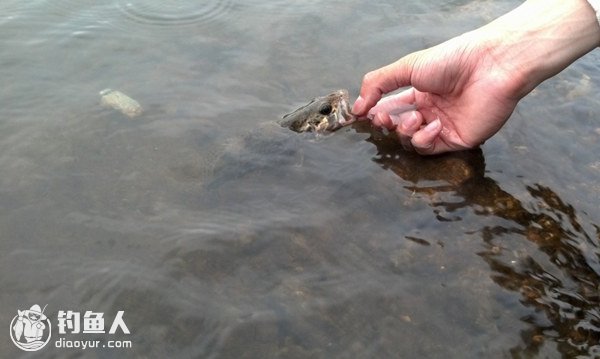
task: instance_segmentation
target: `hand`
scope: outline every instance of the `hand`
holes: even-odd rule
[[[509,118],[519,100],[544,80],[558,73],[575,60],[600,44],[600,30],[593,10],[586,1],[542,0],[527,0],[521,6],[487,25],[431,48],[408,55],[394,63],[364,75],[360,95],[353,107],[353,113],[358,116],[370,118],[374,124],[396,131],[403,145],[423,154],[433,154],[476,147],[496,133]],[[380,100],[382,95],[406,86],[412,86],[399,93]]]
[[[364,78],[359,98],[353,106],[353,111],[356,115],[369,117],[374,124],[396,131],[403,145],[408,148],[413,148],[421,154],[431,154],[472,148],[479,145],[498,131],[510,116],[521,96],[519,87],[524,85],[520,76],[494,59],[487,47],[479,47],[469,40],[470,36],[463,36],[451,40],[432,48],[411,54],[390,65],[368,73]],[[408,85],[413,87],[396,94],[385,98],[380,101],[381,95]]]

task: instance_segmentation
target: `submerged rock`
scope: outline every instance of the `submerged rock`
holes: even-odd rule
[[[141,106],[137,101],[125,94],[117,90],[107,89],[100,91],[101,99],[101,103],[106,106],[109,106],[121,112],[125,115],[131,118],[136,117],[142,114],[143,110]]]

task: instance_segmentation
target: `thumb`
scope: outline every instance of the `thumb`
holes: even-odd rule
[[[402,87],[409,86],[415,60],[415,54],[410,54],[393,63],[376,70],[370,72],[364,75],[359,96],[354,104],[352,111],[356,116],[365,116],[368,111],[381,99],[382,95],[390,92]]]

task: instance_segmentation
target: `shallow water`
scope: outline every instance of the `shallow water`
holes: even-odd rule
[[[478,151],[426,158],[408,153],[377,131],[361,123],[324,138],[294,134],[269,123],[315,96],[346,87],[356,97],[362,75],[399,57],[478,26],[519,4],[515,1],[381,2],[351,1],[208,1],[198,4],[191,1],[30,1],[0,2],[0,164],[0,299],[0,323],[8,324],[19,311],[38,303],[52,322],[52,341],[34,357],[355,357],[566,357],[600,355],[600,219],[598,212],[600,181],[600,101],[600,52],[592,52],[524,99],[505,128]],[[60,310],[105,312],[107,330],[119,309],[132,334],[58,334],[56,321]],[[134,120],[100,104],[99,90],[116,88],[140,102],[145,112]],[[129,340],[132,349],[56,348],[57,340]],[[0,336],[2,358],[21,354],[7,335]]]

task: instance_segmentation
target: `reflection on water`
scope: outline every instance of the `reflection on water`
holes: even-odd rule
[[[594,96],[600,85],[599,54],[593,53],[538,89],[521,104],[506,127],[481,149],[427,158],[403,150],[394,138],[361,122],[327,137],[293,133],[273,123],[282,115],[303,104],[304,100],[347,86],[355,97],[362,74],[402,55],[475,27],[519,3],[482,1],[425,2],[305,1],[300,4],[278,1],[136,1],[99,2],[65,0],[48,2],[0,2],[0,74],[5,81],[0,91],[0,285],[0,322],[9,324],[21,304],[48,303],[47,313],[52,320],[60,309],[113,313],[123,309],[134,347],[131,351],[82,350],[48,347],[36,354],[40,357],[415,357],[567,357],[600,355],[600,229],[597,209],[599,199],[600,105]],[[138,100],[145,111],[133,120],[100,104],[99,91],[110,86]],[[0,338],[0,353],[6,358],[22,354],[8,341]]]
[[[521,293],[523,306],[535,308],[535,312],[521,318],[530,326],[521,332],[523,343],[510,349],[510,353],[515,356],[540,354],[539,350],[546,339],[556,342],[560,352],[570,357],[587,354],[600,355],[600,245],[600,226],[593,224],[594,233],[589,234],[584,229],[573,206],[566,203],[550,188],[537,184],[525,187],[532,199],[528,207],[504,190],[493,180],[485,176],[485,165],[483,155],[479,150],[441,156],[426,160],[397,148],[396,141],[376,132],[367,140],[378,146],[378,157],[374,160],[404,179],[416,184],[406,188],[412,191],[428,194],[439,221],[458,220],[440,216],[438,211],[440,207],[448,214],[462,207],[470,207],[477,216],[496,216],[507,220],[506,224],[484,227],[476,231],[485,242],[485,249],[478,253],[490,266],[492,279],[504,289]],[[535,253],[509,253],[510,248],[503,243],[506,236],[514,236],[533,242],[539,250]],[[447,202],[436,198],[445,193],[453,193],[464,200]],[[430,186],[420,186],[419,182],[432,180],[443,181],[446,185]]]

